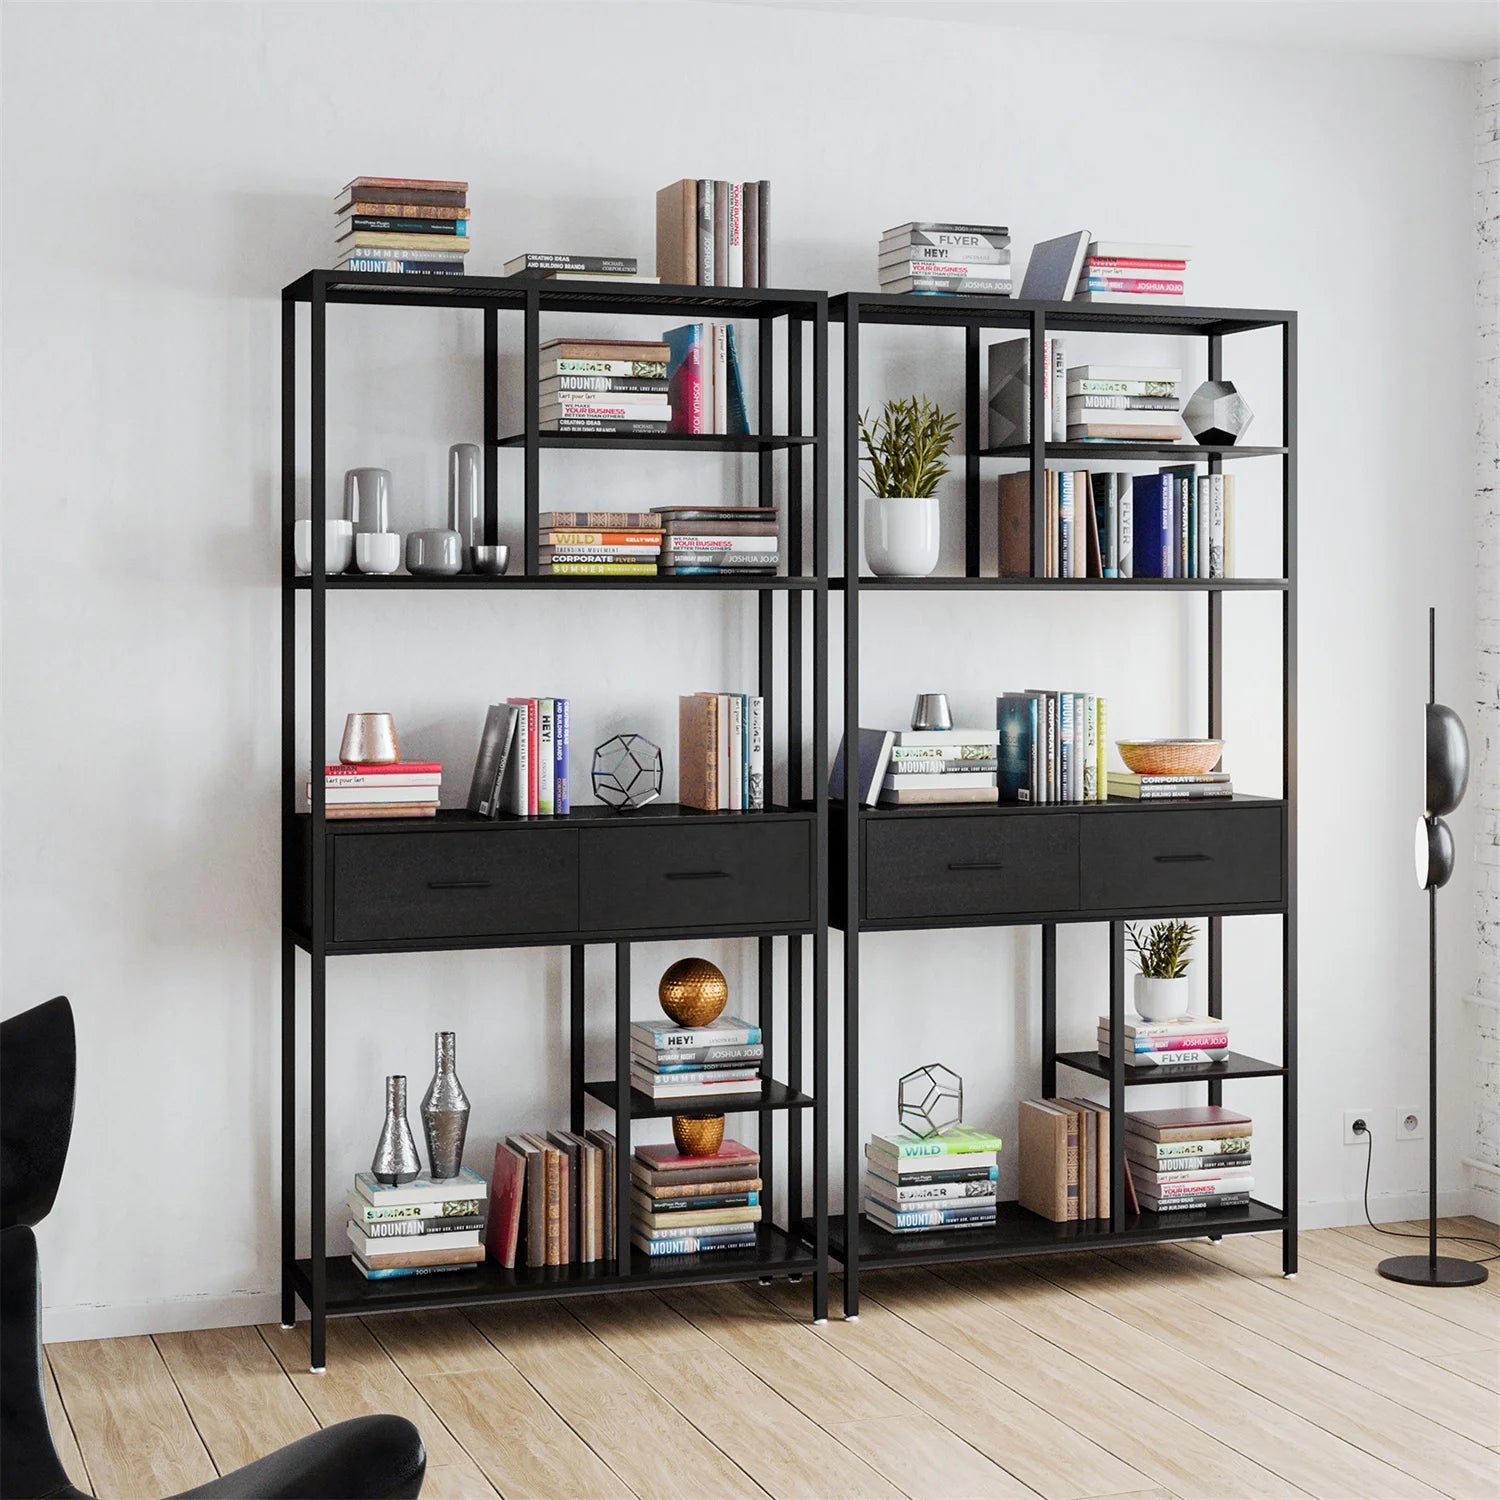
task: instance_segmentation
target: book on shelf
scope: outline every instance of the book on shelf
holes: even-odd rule
[[[1200,475],[1192,465],[1178,465],[1133,478],[1131,494],[1135,576],[1162,578],[1220,578],[1232,576],[1235,475]]]
[[[1126,1049],[1140,1052],[1197,1049],[1228,1049],[1229,1033],[1223,1022],[1214,1017],[1196,1016],[1170,1023],[1171,1030],[1158,1029],[1152,1024],[1146,1031],[1127,1023],[1122,1034]],[[1101,1015],[1096,1033],[1101,1040],[1107,1040],[1110,1035],[1110,1018]]]
[[[708,1064],[744,1065],[760,1063],[764,1056],[763,1044],[693,1046],[672,1048],[649,1045],[641,1036],[631,1035],[632,1059],[656,1072],[691,1071]]]
[[[887,1160],[898,1165],[908,1162],[919,1162],[930,1168],[936,1158],[947,1164],[951,1161],[969,1165],[993,1165],[1002,1145],[1001,1137],[970,1126],[958,1125],[935,1136],[923,1136],[903,1131],[872,1133],[868,1148],[871,1159]]]
[[[639,271],[636,257],[588,255],[552,252],[548,253],[527,253],[513,257],[504,263],[503,272],[504,276],[544,276],[556,273],[602,274],[633,277]]]
[[[366,177],[354,179],[335,195],[334,269],[433,277],[463,274],[463,258],[470,247],[466,182]]]
[[[581,372],[545,375],[539,381],[539,397],[543,406],[587,396],[632,397],[652,396],[666,398],[669,384],[665,377],[602,374]]]
[[[477,1263],[485,1258],[478,1228],[432,1236],[383,1236],[370,1234],[351,1220],[346,1226],[346,1235],[356,1254],[370,1267],[397,1266],[409,1267],[427,1265]]]
[[[501,790],[514,743],[519,711],[513,704],[495,704],[488,707],[476,757],[467,806],[468,811],[484,817],[498,817],[501,810]]]
[[[362,199],[350,196],[334,211],[340,219],[354,215],[405,221],[463,221],[467,232],[468,209],[465,203],[448,203],[426,204],[385,201],[375,198]]]
[[[614,1138],[609,1132],[556,1130],[514,1134],[497,1143],[495,1155],[495,1187],[485,1233],[485,1252],[505,1268],[594,1262],[614,1258]]]
[[[703,1048],[728,1048],[764,1044],[760,1026],[734,1016],[721,1016],[714,1021],[698,1027],[675,1026],[646,1020],[631,1022],[631,1045],[639,1044],[658,1051],[673,1052],[688,1052]]]
[[[341,241],[353,234],[360,233],[424,237],[415,242],[420,244],[445,238],[467,238],[467,218],[420,218],[364,213],[356,210],[349,215],[338,220],[335,229],[335,241]]]
[[[1029,442],[1031,430],[1031,341],[1028,336],[991,343],[988,350],[987,411],[987,445],[993,448]],[[1044,338],[1042,415],[1044,441],[1053,441],[1062,431],[1066,415],[1062,398],[1063,342],[1055,337]]]
[[[1246,1138],[1254,1132],[1252,1117],[1215,1105],[1201,1105],[1176,1108],[1132,1112],[1126,1116],[1126,1132],[1153,1142],[1166,1143]]]
[[[864,1149],[870,1174],[881,1178],[898,1189],[907,1186],[955,1184],[996,1181],[998,1177],[997,1157],[984,1154],[965,1154],[960,1165],[939,1160],[892,1158],[888,1152],[876,1151],[868,1143]]]
[[[379,259],[366,254],[340,259],[331,269],[348,272],[373,272],[383,274],[398,274],[416,277],[441,277],[463,275],[462,264],[444,262],[429,258],[418,260],[403,258]]]
[[[1182,301],[1185,290],[1184,274],[1191,253],[1189,247],[1183,245],[1093,240],[1077,271],[1075,301],[1128,305],[1144,301]]]
[[[870,806],[876,805],[895,743],[895,732],[879,729],[859,729],[857,746],[858,762],[858,803]],[[841,738],[829,778],[829,797],[836,801],[846,801],[846,740]]]
[[[869,1221],[895,1234],[995,1225],[997,1213],[998,1154],[1003,1146],[1000,1137],[960,1124],[931,1137],[907,1132],[873,1133],[865,1149],[867,1165],[864,1211]]]
[[[1001,800],[1030,803],[1092,803],[1107,800],[1106,770],[1108,705],[1103,695],[1050,690],[1026,690],[1002,694],[995,700],[1001,769],[997,779]]]
[[[1089,245],[1089,232],[1084,230],[1036,243],[1031,251],[1021,289],[1021,296],[1026,299],[1045,300],[1071,300],[1074,296],[1078,279]]]
[[[659,570],[653,560],[640,559],[635,561],[547,561],[539,563],[538,573],[543,576],[596,577],[657,576]]]
[[[437,810],[441,787],[441,764],[436,762],[398,762],[385,765],[329,765],[325,767],[324,788],[325,816],[331,819],[346,819],[433,816]],[[304,783],[304,793],[310,806],[314,787],[310,779]]]
[[[749,421],[737,344],[731,325],[719,323],[693,323],[669,330],[665,336],[670,351],[667,374],[671,432],[688,434],[749,435]]]
[[[1203,783],[1179,783],[1155,784],[1135,778],[1128,779],[1120,773],[1110,772],[1107,790],[1110,796],[1143,801],[1221,800],[1233,798],[1234,792],[1232,784],[1227,780]]]
[[[477,1232],[485,1226],[485,1216],[481,1214],[450,1215],[439,1213],[400,1215],[383,1214],[351,1189],[346,1198],[352,1220],[365,1236],[386,1239],[426,1237],[432,1243],[439,1236]]]
[[[410,229],[392,231],[357,229],[350,229],[337,239],[338,250],[345,255],[371,250],[387,250],[400,252],[403,258],[454,258],[460,260],[469,253],[470,245],[467,235],[434,233]]]
[[[1109,1218],[1111,1211],[1111,1117],[1107,1106],[1079,1098],[1022,1101],[1018,1111],[1019,1203],[1026,1210],[1058,1223]]]
[[[653,1236],[670,1238],[683,1233],[691,1233],[707,1229],[733,1226],[734,1230],[742,1231],[745,1224],[759,1222],[763,1216],[757,1195],[735,1195],[742,1199],[756,1198],[755,1202],[744,1201],[721,1207],[666,1209],[652,1206],[656,1202],[641,1194],[632,1196],[633,1221]]]
[[[679,804],[707,811],[759,811],[765,808],[765,746],[764,699],[758,695],[700,692],[679,698]]]
[[[1196,1048],[1173,1051],[1127,1051],[1124,1060],[1127,1068],[1142,1069],[1154,1069],[1166,1072],[1174,1070],[1190,1071],[1223,1061],[1228,1055],[1228,1049],[1206,1049]],[[1100,1039],[1098,1049],[1101,1056],[1106,1058],[1110,1055],[1107,1041]]]
[[[882,272],[880,291],[891,294],[990,295],[1007,297],[1011,296],[1013,284],[1009,277],[973,275],[963,276],[949,275],[928,266],[924,271],[892,277]],[[1009,268],[996,267],[997,271]]]
[[[565,698],[515,698],[488,708],[470,789],[469,810],[483,816],[565,816],[570,810],[570,705]]]
[[[456,1177],[447,1179],[418,1178],[403,1185],[382,1184],[366,1171],[356,1174],[347,1199],[349,1214],[345,1225],[355,1268],[367,1278],[396,1277],[459,1269],[481,1262],[486,1253],[479,1239],[479,1226],[483,1221],[489,1184],[470,1168],[462,1168]]]
[[[994,1205],[997,1195],[998,1168],[964,1180],[943,1182],[912,1182],[892,1177],[872,1167],[867,1175],[871,1194],[895,1210],[918,1205],[956,1204],[965,1202]]]
[[[760,1203],[759,1153],[731,1139],[725,1139],[715,1155],[684,1158],[671,1144],[637,1147],[631,1165],[632,1184],[631,1223],[633,1244],[651,1256],[678,1254],[753,1246],[763,1210]],[[732,1190],[725,1187],[726,1181],[753,1182],[754,1187]],[[715,1198],[727,1197],[745,1201],[710,1206]]]
[[[890,1233],[901,1234],[931,1230],[993,1227],[997,1219],[996,1205],[993,1201],[984,1206],[941,1208],[893,1209],[872,1196],[866,1196],[865,1212],[868,1219]]]
[[[374,784],[346,786],[334,781],[325,782],[325,805],[329,807],[344,806],[393,804],[414,806],[437,805],[440,793],[439,785],[435,780],[429,783],[414,785],[400,785]],[[310,781],[305,788],[310,802],[312,791]]]
[[[882,260],[898,253],[905,256],[915,252],[926,260],[954,260],[984,264],[1010,264],[1011,237],[1007,226],[962,224],[948,221],[909,221],[883,232],[879,244],[879,255]]]
[[[1191,1146],[1191,1151],[1183,1154],[1163,1154],[1141,1138],[1127,1135],[1125,1141],[1125,1156],[1148,1171],[1171,1176],[1212,1174],[1247,1168],[1252,1164],[1248,1139],[1178,1144]],[[1223,1150],[1209,1148],[1238,1147],[1242,1145],[1245,1149]]]
[[[542,533],[560,531],[619,531],[652,533],[651,540],[655,541],[659,526],[659,517],[652,511],[554,511],[539,514],[538,525]]]
[[[614,436],[650,437],[667,435],[670,426],[666,420],[653,421],[596,417],[554,417],[539,420],[539,430],[544,433]]]
[[[764,1090],[758,1070],[752,1070],[707,1067],[694,1074],[666,1075],[632,1071],[631,1087],[654,1101],[711,1100],[716,1097],[760,1095]]]
[[[656,272],[661,281],[688,286],[764,287],[769,285],[769,183],[684,178],[658,191],[656,198]]]
[[[568,373],[649,374],[664,375],[669,353],[668,345],[661,339],[641,339],[560,337],[539,345],[538,356],[539,373]]]

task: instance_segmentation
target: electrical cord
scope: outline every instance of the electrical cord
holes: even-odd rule
[[[1373,1134],[1361,1120],[1354,1124],[1355,1133],[1365,1136],[1367,1148],[1367,1158],[1363,1198],[1364,1215],[1370,1228],[1378,1233],[1393,1237],[1409,1238],[1430,1241],[1429,1232],[1401,1231],[1377,1225],[1371,1216],[1369,1205],[1369,1193],[1371,1170],[1373,1158]],[[1482,1246],[1494,1250],[1494,1242],[1477,1237],[1439,1233],[1437,1239]],[[1474,1260],[1473,1264],[1485,1264],[1500,1259],[1500,1250],[1494,1254]]]

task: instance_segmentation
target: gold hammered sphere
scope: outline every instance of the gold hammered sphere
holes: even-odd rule
[[[671,1020],[681,1026],[696,1027],[708,1025],[719,1017],[727,1004],[729,991],[726,977],[716,965],[704,958],[690,957],[675,962],[664,972],[659,985],[659,1000],[663,1010]]]
[[[725,1125],[725,1115],[720,1114],[711,1116],[693,1115],[679,1115],[672,1118],[673,1137],[677,1148],[684,1156],[705,1157],[715,1155],[722,1147]]]

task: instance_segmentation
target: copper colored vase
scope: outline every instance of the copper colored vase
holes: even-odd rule
[[[340,752],[340,761],[345,764],[394,764],[400,761],[400,746],[392,715],[384,712],[356,712],[347,716]]]

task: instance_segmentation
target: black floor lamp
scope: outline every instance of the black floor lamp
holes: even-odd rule
[[[1443,817],[1461,804],[1468,780],[1468,741],[1462,722],[1453,710],[1435,701],[1435,609],[1429,610],[1429,697],[1425,712],[1426,794],[1424,812],[1417,824],[1415,853],[1418,884],[1427,891],[1429,907],[1429,1217],[1428,1253],[1393,1257],[1379,1262],[1380,1275],[1402,1283],[1431,1286],[1464,1286],[1482,1283],[1488,1276],[1484,1266],[1465,1259],[1438,1255],[1438,1133],[1437,1128],[1438,1082],[1437,892],[1450,878],[1454,864],[1454,839]]]

